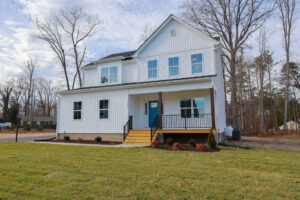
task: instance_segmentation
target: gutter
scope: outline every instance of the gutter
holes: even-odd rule
[[[159,80],[155,81],[137,82],[119,84],[109,85],[80,88],[71,90],[67,90],[61,91],[56,94],[61,95],[63,95],[80,93],[84,93],[102,91],[112,90],[125,89],[129,89],[145,87],[164,85],[168,84],[169,85],[180,83],[191,83],[196,82],[200,80],[204,81],[203,82],[207,80],[211,80],[212,77],[216,77],[218,75],[216,74],[212,75],[200,76],[195,77],[191,77],[175,79]]]

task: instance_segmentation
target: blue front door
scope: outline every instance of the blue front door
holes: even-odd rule
[[[158,115],[159,111],[158,106],[158,101],[149,101],[148,106],[149,110],[148,108],[149,112],[149,126],[150,128],[153,123],[155,119]],[[158,121],[157,122],[158,124]]]

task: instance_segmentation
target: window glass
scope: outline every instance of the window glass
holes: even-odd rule
[[[101,71],[101,83],[105,83],[108,82],[108,68],[102,68]]]
[[[82,103],[81,101],[79,102],[74,102],[73,107],[73,119],[81,119],[81,111],[82,107]]]
[[[187,98],[184,98],[180,100],[181,116],[182,117],[191,117],[191,99]]]
[[[178,75],[179,73],[179,61],[178,57],[171,57],[173,58],[169,58],[169,76],[171,76]]]
[[[202,113],[202,116],[205,112],[205,103],[204,98],[193,98],[193,107],[194,117],[199,117]]]
[[[99,111],[100,115],[100,119],[106,119],[108,118],[109,106],[109,101],[107,100],[100,100],[99,103],[99,109],[100,109]]]
[[[157,76],[157,60],[150,60],[152,61],[148,61],[148,78],[156,78]]]
[[[110,83],[115,82],[117,82],[118,76],[118,69],[115,65],[114,67],[111,67],[107,68],[109,67],[103,68],[101,70],[101,83],[105,83],[110,82]]]
[[[192,70],[193,75],[194,73],[198,73],[202,72],[202,54],[195,54],[191,56]]]
[[[117,67],[110,67],[110,82],[117,82]]]
[[[180,100],[181,117],[186,117],[190,118],[191,116],[195,117],[204,116],[205,112],[205,101],[203,97],[199,97],[195,98],[184,98]]]

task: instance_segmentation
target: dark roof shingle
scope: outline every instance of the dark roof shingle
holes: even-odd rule
[[[120,57],[121,56],[125,57],[129,57],[133,55],[136,51],[126,51],[128,52],[123,52],[119,53],[111,54],[100,59],[100,60],[105,59],[116,57]]]
[[[124,57],[124,59],[125,59],[133,55],[135,55],[133,54],[137,51],[135,50],[136,51],[131,51],[123,52],[119,53],[111,54],[102,58],[98,60],[85,65],[86,66],[94,65],[95,64],[99,61],[106,59],[117,57]]]

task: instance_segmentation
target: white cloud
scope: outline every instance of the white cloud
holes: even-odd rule
[[[160,25],[167,16],[172,13],[179,16],[181,11],[179,8],[183,0],[108,0],[61,0],[57,1],[51,0],[16,0],[16,6],[10,6],[12,10],[11,14],[5,16],[2,28],[0,23],[0,78],[16,75],[20,74],[22,65],[28,56],[38,56],[39,64],[43,69],[41,70],[42,76],[48,70],[50,74],[55,76],[60,67],[53,53],[49,48],[47,44],[42,41],[33,38],[31,35],[33,28],[28,19],[30,15],[44,17],[48,15],[53,11],[58,9],[76,5],[81,5],[88,14],[97,14],[100,18],[102,22],[100,31],[95,37],[87,41],[88,51],[88,61],[94,60],[109,53],[113,53],[119,51],[133,50],[137,48],[139,44],[140,35],[145,25],[156,26]],[[274,52],[277,60],[283,59],[282,36],[280,30],[280,24],[278,20],[271,20],[268,29],[270,33],[269,43],[270,47]],[[295,29],[294,34],[296,40],[293,44],[292,56],[297,59],[300,56],[297,50],[299,43],[298,35],[300,29]],[[253,36],[250,42],[256,49],[257,43]],[[300,28],[300,20],[294,25]],[[258,53],[253,50],[253,54]]]

